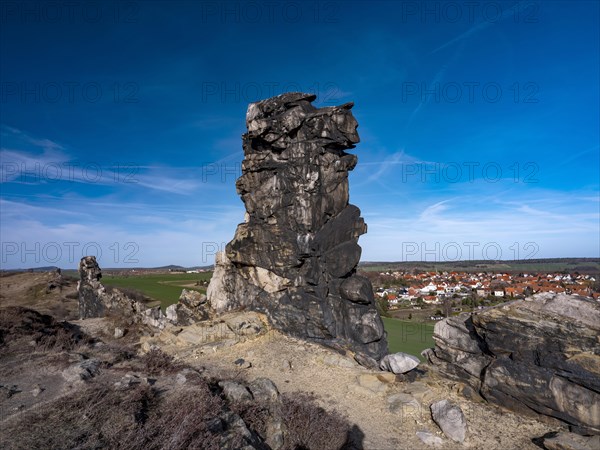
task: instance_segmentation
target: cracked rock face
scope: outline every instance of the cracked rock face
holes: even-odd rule
[[[470,315],[464,314],[436,323],[434,334],[435,347],[423,353],[437,369],[448,377],[468,383],[485,399],[521,413],[533,413],[558,419],[570,425],[573,431],[589,434],[600,434],[600,304],[596,301],[574,295],[556,294],[537,294],[533,297],[513,302]]]
[[[80,260],[79,269],[80,279],[78,283],[79,313],[80,319],[103,317],[110,312],[154,328],[163,329],[169,322],[175,324],[184,324],[206,318],[208,315],[202,306],[203,300],[201,295],[184,290],[178,303],[167,308],[169,316],[165,317],[159,305],[149,309],[143,302],[130,298],[122,292],[114,288],[107,291],[101,282],[102,272],[94,256],[87,256]]]
[[[246,308],[264,312],[276,328],[292,335],[346,348],[379,360],[387,353],[387,342],[381,319],[376,309],[371,285],[368,279],[355,275],[361,252],[357,238],[366,232],[366,226],[358,208],[349,203],[348,173],[357,163],[357,156],[345,152],[359,142],[357,123],[351,112],[352,103],[335,107],[315,108],[311,103],[317,96],[301,93],[289,93],[249,105],[246,120],[248,132],[243,135],[244,158],[241,175],[235,186],[246,207],[246,221],[238,225],[234,238],[217,257],[213,276],[207,294],[211,307],[218,312]]]
[[[104,290],[100,280],[102,276],[101,270],[96,261],[95,256],[87,256],[80,259],[79,270],[80,280],[78,284],[79,314],[81,319],[97,317],[103,317],[105,313],[105,305],[99,293]]]

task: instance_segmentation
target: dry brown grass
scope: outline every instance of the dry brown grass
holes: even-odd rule
[[[102,354],[109,354],[109,361],[101,357],[107,371],[116,370],[112,376],[106,373],[89,381],[70,394],[48,402],[3,420],[0,429],[0,449],[50,448],[55,449],[179,449],[184,448],[218,450],[227,439],[227,448],[240,448],[246,444],[238,433],[229,434],[229,426],[238,414],[251,432],[257,448],[261,448],[259,436],[264,440],[267,432],[267,424],[276,413],[284,422],[286,450],[329,450],[346,448],[351,426],[339,414],[327,411],[318,406],[314,397],[303,394],[284,394],[276,405],[257,401],[229,404],[224,399],[216,380],[208,380],[199,375],[190,377],[183,386],[175,382],[173,375],[186,367],[171,356],[159,350],[153,350],[141,357],[136,355],[134,347],[117,340],[97,348],[87,345],[92,341],[75,326],[27,308],[15,306],[0,309],[0,355],[17,355],[17,361],[21,352],[30,352],[33,340],[38,357],[42,357],[44,363],[57,367],[53,358],[84,347],[97,358]],[[162,382],[152,386],[144,382],[122,389],[114,385],[114,374],[131,369],[139,373],[159,376]],[[127,362],[116,369],[110,368],[121,362]]]
[[[96,384],[53,403],[5,422],[0,433],[0,447],[6,449],[27,449],[36,448],[69,449],[73,448],[84,449],[109,448],[114,449],[171,449],[192,448],[214,450],[219,448],[219,433],[211,430],[211,424],[221,412],[223,402],[219,396],[211,392],[208,385],[195,385],[184,391],[162,397],[152,386],[138,385],[124,391],[102,384]]]
[[[171,374],[181,370],[183,366],[175,361],[173,357],[159,349],[153,349],[140,358],[143,364],[146,372],[152,375]]]
[[[280,404],[270,404],[266,402],[254,401],[235,404],[230,405],[233,411],[240,415],[249,428],[265,439],[267,430],[267,424],[276,409],[277,414],[281,414],[285,431],[285,441],[284,450],[339,450],[347,447],[350,436],[351,426],[343,417],[336,412],[326,411],[318,405],[314,396],[306,393],[282,394]]]
[[[242,418],[248,427],[250,429],[256,432],[261,438],[266,439],[267,423],[271,415],[271,411],[272,405],[266,404],[268,403],[254,401],[249,403],[244,402],[242,403],[236,403],[230,404],[231,409]]]
[[[90,342],[90,338],[83,333],[75,326],[67,322],[58,322],[51,316],[43,314],[31,309],[17,306],[10,306],[5,308],[0,308],[0,346],[16,344],[12,346],[18,352],[20,347],[22,351],[29,351],[26,343],[33,341],[36,345],[37,349],[43,351],[70,351]]]
[[[285,425],[287,430],[284,449],[289,450],[338,450],[344,448],[349,436],[351,428],[349,423],[337,412],[329,412],[318,406],[313,396],[305,393],[297,393],[293,394],[282,394],[282,412]]]

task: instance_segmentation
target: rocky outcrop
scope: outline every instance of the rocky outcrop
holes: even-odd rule
[[[142,302],[130,298],[125,294],[117,289],[107,290],[101,282],[102,272],[94,256],[87,256],[80,260],[79,269],[80,279],[78,283],[79,315],[81,319],[103,317],[110,313],[129,318],[134,322],[140,322],[156,328],[163,328],[166,324],[166,319],[159,307],[149,308]]]
[[[95,256],[86,256],[80,260],[79,269],[80,280],[77,287],[79,302],[79,315],[80,319],[99,317],[105,316],[105,303],[100,295],[100,291],[104,292],[104,288],[100,280],[102,276],[101,270],[96,261]]]
[[[434,333],[435,347],[424,352],[430,363],[446,376],[466,382],[487,400],[521,413],[533,413],[554,418],[567,423],[575,432],[600,434],[600,305],[597,301],[573,295],[539,294],[529,298],[512,302],[469,315],[464,314],[446,319],[436,324]]]
[[[265,313],[275,327],[294,336],[352,350],[379,360],[387,353],[387,343],[382,321],[376,309],[370,281],[355,274],[361,253],[358,238],[367,231],[358,207],[349,204],[348,172],[357,164],[357,156],[344,152],[358,142],[357,123],[351,112],[352,102],[337,107],[315,108],[311,103],[316,97],[310,94],[288,93],[249,106],[246,118],[248,132],[243,136],[244,160],[242,164],[242,175],[235,184],[246,208],[245,222],[238,226],[233,240],[227,244],[225,252],[217,255],[215,271],[207,292],[208,300],[212,308],[218,312],[247,308]]]
[[[190,325],[197,322],[209,319],[209,310],[206,306],[207,299],[205,295],[193,290],[183,289],[179,299],[178,303],[171,305],[166,308],[166,317],[168,322],[179,325]]]
[[[109,313],[116,314],[129,319],[135,323],[141,323],[154,328],[163,329],[169,324],[178,325],[188,325],[197,321],[206,319],[210,316],[208,309],[204,307],[206,300],[206,296],[195,291],[184,289],[178,303],[168,307],[166,316],[159,306],[148,308],[146,304],[141,301],[130,298],[118,289],[107,289],[101,282],[102,272],[94,256],[87,256],[81,259],[79,266],[80,281],[78,282],[79,314],[81,319],[97,317],[103,317]]]
[[[226,313],[214,319],[196,322],[190,325],[179,325],[175,327],[168,327],[152,336],[143,336],[140,340],[142,352],[147,352],[155,348],[164,348],[164,346],[174,346],[182,350],[186,348],[193,348],[196,354],[201,354],[207,352],[213,353],[220,349],[226,348],[248,340],[254,339],[267,333],[268,329],[265,318],[258,313],[250,311]]]

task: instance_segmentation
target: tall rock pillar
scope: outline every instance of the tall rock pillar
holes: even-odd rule
[[[311,103],[317,96],[303,93],[288,93],[249,105],[246,117],[247,133],[243,135],[244,160],[242,164],[242,174],[235,185],[246,207],[245,222],[238,225],[234,238],[217,257],[214,274],[207,292],[208,301],[217,312],[247,308],[265,313],[276,328],[295,336],[349,349],[378,360],[387,354],[387,342],[381,318],[378,314],[369,280],[355,273],[362,252],[357,240],[367,229],[359,209],[349,203],[348,173],[357,164],[357,156],[345,152],[358,144],[357,122],[351,112],[352,103],[334,107],[315,108]]]

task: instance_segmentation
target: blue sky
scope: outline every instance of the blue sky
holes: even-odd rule
[[[202,1],[42,2],[2,2],[0,35],[1,213],[2,269],[54,265],[73,269],[84,254],[97,254],[101,267],[121,267],[213,264],[215,251],[231,239],[245,211],[234,189],[243,156],[240,136],[244,132],[247,103],[292,90],[316,92],[318,107],[354,101],[361,142],[354,151],[360,161],[350,178],[351,202],[360,207],[370,230],[360,240],[364,261],[600,257],[599,154],[599,2],[591,1],[403,2],[399,1],[231,2]]]

